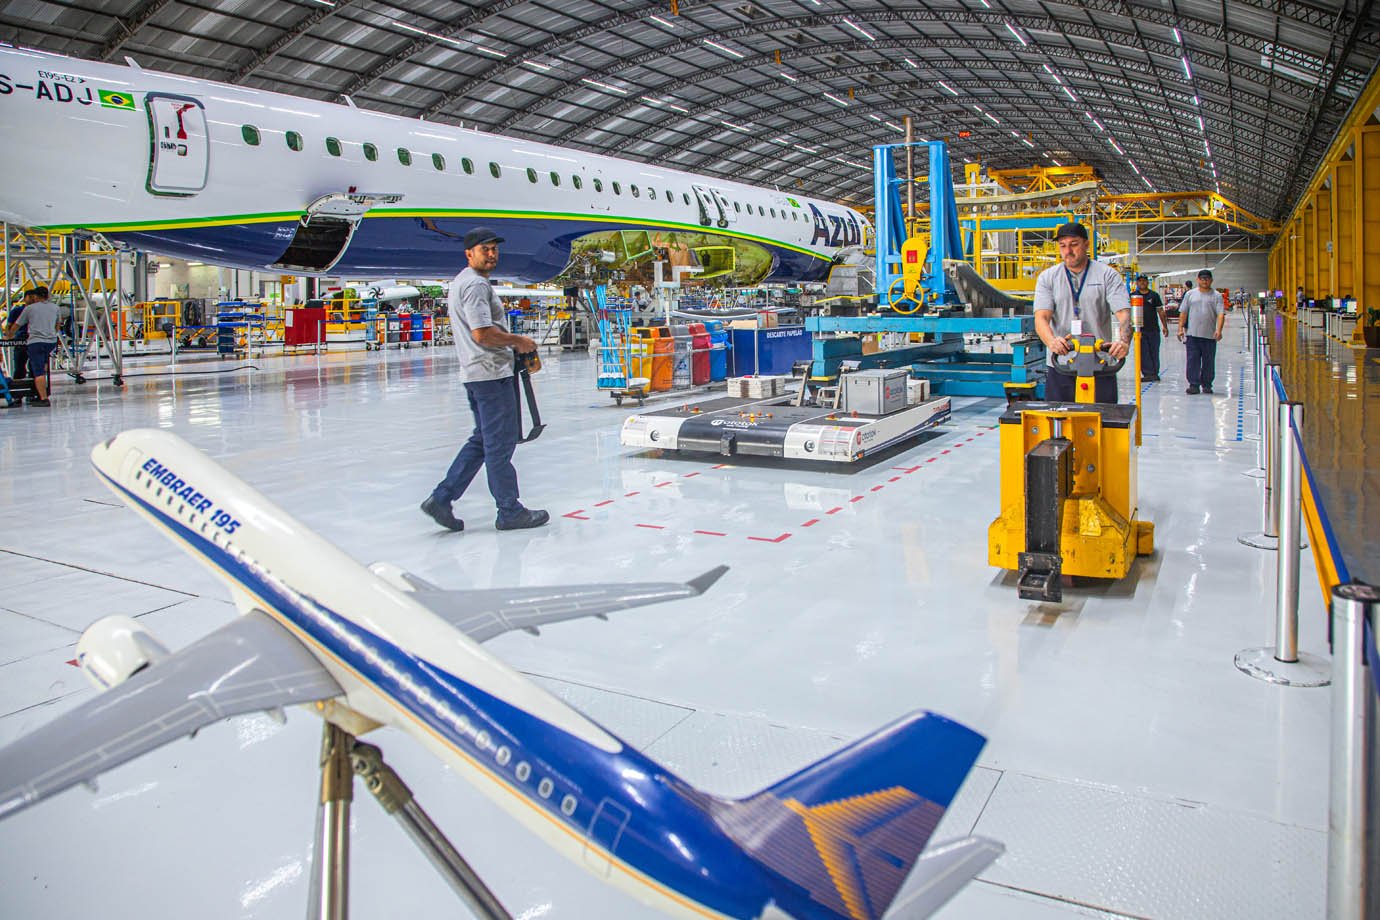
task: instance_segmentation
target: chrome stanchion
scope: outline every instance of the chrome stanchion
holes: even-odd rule
[[[353,773],[349,755],[354,738],[333,724],[326,721],[323,725],[322,751],[320,763],[321,785],[315,843],[313,872],[310,881],[308,899],[308,920],[347,920],[348,910],[350,832],[350,810],[353,797]]]
[[[1273,647],[1246,649],[1236,655],[1237,668],[1257,679],[1286,686],[1311,687],[1326,686],[1330,681],[1330,667],[1326,659],[1298,652],[1299,551],[1303,545],[1301,523],[1301,456],[1296,435],[1302,422],[1303,406],[1299,402],[1279,401],[1277,424],[1279,464],[1277,493],[1280,504],[1279,549],[1277,559],[1277,585],[1275,611],[1275,643]]]
[[[1264,491],[1261,530],[1240,535],[1237,540],[1242,544],[1256,548],[1272,550],[1277,548],[1279,511],[1278,500],[1278,469],[1279,463],[1277,426],[1279,398],[1274,384],[1279,364],[1267,361],[1263,366],[1263,384],[1261,401],[1263,466],[1265,473],[1263,479]]]
[[[1331,608],[1334,665],[1338,676],[1331,689],[1331,746],[1327,891],[1327,917],[1331,920],[1359,920],[1366,916],[1367,886],[1367,769],[1368,735],[1374,733],[1367,717],[1370,675],[1365,665],[1365,625],[1368,620],[1374,628],[1376,612],[1380,605],[1380,590],[1365,584],[1344,584],[1333,588]]]

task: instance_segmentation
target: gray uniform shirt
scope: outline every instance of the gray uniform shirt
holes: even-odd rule
[[[16,322],[16,331],[28,328],[28,342],[56,344],[59,340],[57,332],[59,309],[56,304],[45,300],[27,305]]]
[[[1083,332],[1092,334],[1105,341],[1112,341],[1112,315],[1118,311],[1131,309],[1123,277],[1111,266],[1090,259],[1083,273],[1085,277],[1077,304]],[[1053,311],[1052,329],[1057,337],[1066,337],[1071,333],[1075,304],[1073,292],[1065,266],[1061,263],[1041,272],[1037,279],[1034,304],[1034,312]],[[1051,351],[1046,362],[1052,366],[1054,355]],[[1075,276],[1075,285],[1080,280]]]
[[[1203,292],[1195,288],[1183,297],[1180,304],[1181,315],[1187,314],[1185,325],[1186,334],[1190,336],[1210,339],[1215,337],[1217,317],[1224,313],[1222,296],[1216,291]]]
[[[454,337],[454,343],[460,359],[460,374],[463,382],[475,382],[503,379],[514,374],[514,357],[512,349],[507,347],[489,348],[474,341],[470,333],[476,329],[493,326],[505,332],[510,332],[503,306],[488,279],[470,267],[466,267],[451,283],[448,298],[449,311]]]

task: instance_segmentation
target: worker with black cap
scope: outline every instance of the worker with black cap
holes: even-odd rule
[[[1136,293],[1142,297],[1142,329],[1140,343],[1141,365],[1141,381],[1159,381],[1160,353],[1162,335],[1166,336],[1170,333],[1163,313],[1161,296],[1151,289],[1147,275],[1139,274],[1136,279]]]
[[[445,529],[463,531],[464,522],[453,515],[452,503],[462,496],[482,466],[486,469],[488,486],[497,506],[496,529],[511,530],[542,526],[550,519],[547,511],[526,509],[519,501],[518,480],[511,459],[520,437],[520,406],[512,379],[515,368],[514,354],[537,351],[533,339],[509,332],[505,309],[488,279],[498,265],[499,245],[505,241],[489,227],[475,227],[462,239],[468,264],[451,283],[448,296],[449,316],[460,361],[460,372],[476,427],[449,467],[447,474],[421,506],[421,510]]]
[[[1186,343],[1186,376],[1188,383],[1186,394],[1193,395],[1200,393],[1212,394],[1215,375],[1215,358],[1217,343],[1221,339],[1226,315],[1222,296],[1212,288],[1213,273],[1206,268],[1198,271],[1197,288],[1185,294],[1180,305],[1178,338]]]
[[[1054,357],[1070,351],[1069,337],[1089,333],[1110,344],[1108,352],[1113,359],[1128,355],[1132,331],[1130,300],[1122,276],[1110,266],[1091,259],[1088,230],[1077,222],[1068,222],[1057,228],[1055,235],[1062,263],[1043,270],[1037,278],[1034,306],[1036,332],[1050,352],[1048,363],[1052,366]],[[1051,402],[1075,402],[1074,377],[1051,371],[1046,374],[1045,399]],[[1117,386],[1115,376],[1097,376],[1095,381],[1094,401],[1101,403],[1117,403]],[[1113,341],[1111,318],[1114,312],[1119,324],[1118,336]]]

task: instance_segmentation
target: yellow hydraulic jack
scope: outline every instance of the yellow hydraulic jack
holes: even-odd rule
[[[1022,599],[1058,602],[1062,597],[1061,574],[1114,579],[1126,576],[1136,556],[1153,553],[1153,523],[1138,519],[1136,436],[1134,432],[1140,397],[1134,405],[1093,403],[1095,376],[1114,375],[1125,361],[1108,357],[1105,343],[1087,334],[1072,338],[1070,353],[1056,357],[1051,372],[1076,376],[1076,403],[1023,402],[1012,405],[1000,419],[1001,480],[1000,485],[1001,514],[989,527],[989,564],[1019,572],[1018,590]]]

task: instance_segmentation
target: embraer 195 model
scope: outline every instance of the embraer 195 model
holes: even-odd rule
[[[0,218],[35,229],[92,230],[141,250],[234,267],[296,274],[377,277],[448,277],[464,266],[461,238],[476,223],[496,228],[506,240],[496,277],[536,281],[555,277],[569,261],[572,241],[591,233],[615,230],[707,234],[760,247],[770,258],[766,279],[821,280],[846,252],[858,254],[872,228],[861,214],[845,206],[662,167],[258,90],[0,45],[0,172],[8,178],[0,192]]]
[[[725,800],[694,788],[484,651],[479,643],[504,632],[701,594],[725,571],[717,568],[685,584],[640,584],[446,591],[389,565],[361,566],[174,434],[132,429],[93,448],[95,472],[110,489],[226,584],[243,615],[181,651],[172,654],[132,619],[112,616],[89,627],[78,644],[78,662],[104,692],[0,750],[0,818],[229,716],[303,703],[349,732],[381,724],[399,728],[496,801],[558,852],[669,916],[839,920],[926,917],[1000,853],[1001,845],[975,837],[920,853],[977,757],[985,739],[964,726],[932,713],[914,713],[746,799]]]

